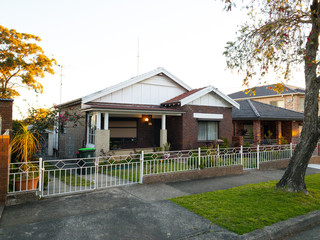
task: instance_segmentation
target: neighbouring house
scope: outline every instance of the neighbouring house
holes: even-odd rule
[[[231,143],[232,135],[232,108],[239,108],[239,104],[215,88],[211,86],[196,89],[192,89],[178,78],[163,68],[159,68],[152,71],[127,80],[116,85],[72,101],[60,105],[61,111],[80,112],[84,117],[76,127],[68,127],[63,130],[59,137],[59,153],[61,157],[74,157],[78,148],[85,147],[95,148],[97,156],[114,149],[123,149],[163,147],[165,143],[170,143],[172,149],[186,149],[195,148],[212,143],[219,138],[227,138]]]
[[[250,93],[246,94],[246,92],[242,91],[237,92],[227,95],[231,98],[235,100],[241,100],[250,99],[275,106],[284,108],[300,112],[304,112],[305,89],[294,86],[288,85],[284,85],[284,90],[282,93],[278,93],[272,90],[272,85],[261,86],[255,87],[255,94]],[[320,100],[318,105],[320,106]]]
[[[12,111],[13,99],[6,99],[0,98],[0,135],[7,134],[12,130]]]
[[[238,144],[242,144],[248,142],[251,144],[272,144],[291,143],[289,142],[297,143],[298,139],[299,139],[303,121],[303,113],[278,107],[268,104],[263,103],[249,99],[236,101],[240,104],[240,109],[234,108],[232,112],[233,126],[233,135],[237,137],[243,137]]]

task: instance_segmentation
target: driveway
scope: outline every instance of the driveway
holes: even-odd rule
[[[229,231],[212,224],[207,220],[165,199],[174,197],[229,188],[246,184],[266,181],[280,178],[283,173],[282,169],[274,171],[250,171],[242,175],[206,179],[165,184],[133,185],[102,190],[74,195],[44,199],[36,202],[6,207],[0,221],[0,239],[83,239],[87,240],[92,239],[177,239],[224,239],[220,237]],[[308,169],[308,174],[320,173],[319,169]],[[216,235],[212,235],[209,230],[213,231]]]

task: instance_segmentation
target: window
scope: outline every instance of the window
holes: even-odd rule
[[[218,139],[218,122],[210,121],[199,121],[198,124],[198,140],[201,141],[207,141],[214,140]]]
[[[88,118],[88,144],[95,144],[95,133],[97,122],[97,118],[96,114],[92,115],[89,115]]]
[[[110,136],[112,138],[136,138],[137,136],[137,121],[111,121],[109,122]]]
[[[306,98],[302,97],[298,100],[300,100],[300,111],[304,111],[304,105],[305,99]]]
[[[284,101],[270,101],[270,105],[271,105],[284,108]]]

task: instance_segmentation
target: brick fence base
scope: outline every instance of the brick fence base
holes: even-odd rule
[[[0,206],[5,205],[7,193],[8,181],[9,160],[10,162],[9,153],[9,140],[10,140],[9,136],[5,135],[4,136],[0,136]]]
[[[290,159],[285,159],[283,160],[277,160],[265,162],[260,162],[259,165],[259,170],[266,170],[281,169],[285,168],[288,166]],[[320,156],[312,156],[309,162],[309,164],[320,164]]]
[[[181,172],[167,173],[151,175],[147,175],[143,176],[143,184],[172,182],[188,180],[208,178],[213,177],[230,175],[243,174],[243,168],[240,164],[235,166],[233,166],[214,168],[209,168],[198,170],[194,170]],[[265,162],[259,162],[259,170],[268,170],[283,169],[287,167],[289,163],[290,159],[286,159],[282,160],[277,160]],[[320,156],[313,156],[308,163],[320,164]]]
[[[143,182],[144,184],[157,183],[162,182],[160,183],[169,182],[173,182],[187,180],[200,179],[220,176],[231,175],[242,174],[243,172],[243,168],[240,164],[235,166],[224,167],[214,168],[209,168],[198,170],[193,170],[181,172],[167,173],[152,175],[147,175],[143,176]]]

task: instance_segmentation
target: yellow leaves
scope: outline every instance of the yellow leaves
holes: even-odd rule
[[[42,40],[37,36],[30,34],[20,33],[13,29],[10,30],[0,25],[0,43],[4,46],[0,50],[1,61],[0,76],[0,97],[9,98],[14,98],[20,94],[14,89],[15,85],[26,85],[28,89],[32,89],[38,92],[42,93],[43,89],[42,85],[38,82],[36,78],[44,78],[46,72],[54,75],[53,65],[56,65],[56,60],[52,58],[47,57],[41,47],[36,43]],[[19,80],[21,82],[10,83],[14,79],[15,81]]]

